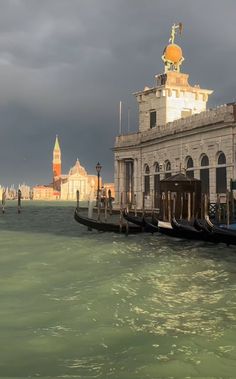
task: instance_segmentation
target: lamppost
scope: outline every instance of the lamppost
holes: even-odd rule
[[[97,208],[99,204],[99,200],[100,184],[100,172],[102,168],[101,164],[98,162],[96,166],[97,176],[98,180],[97,189]]]

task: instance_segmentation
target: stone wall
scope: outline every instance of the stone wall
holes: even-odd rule
[[[164,170],[166,161],[169,160],[171,164],[171,174],[177,173],[182,168],[186,166],[187,157],[191,156],[194,163],[194,173],[196,178],[200,178],[200,164],[203,154],[207,155],[209,159],[210,181],[210,193],[211,201],[215,201],[216,191],[216,183],[215,176],[218,156],[221,151],[225,154],[227,167],[227,187],[230,188],[230,179],[236,179],[235,165],[236,157],[236,126],[234,114],[234,107],[225,105],[184,119],[175,121],[141,133],[135,133],[131,135],[117,137],[114,150],[116,165],[115,180],[117,196],[118,201],[121,191],[124,190],[124,159],[134,159],[134,191],[137,195],[138,205],[141,206],[142,202],[142,193],[144,190],[144,168],[147,164],[150,168],[150,188],[152,193],[154,186],[154,177],[155,163],[157,162],[162,165],[161,178],[164,178]],[[152,206],[151,197],[146,199],[146,206]],[[117,175],[119,167],[119,175]]]

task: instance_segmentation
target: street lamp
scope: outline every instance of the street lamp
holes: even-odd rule
[[[98,180],[97,189],[97,207],[99,203],[99,199],[100,185],[100,172],[102,168],[101,164],[98,162],[96,166],[97,176]]]

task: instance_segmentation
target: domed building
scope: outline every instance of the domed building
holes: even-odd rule
[[[77,189],[80,193],[80,200],[88,200],[92,190],[94,193],[94,200],[97,194],[98,179],[96,175],[89,175],[85,169],[80,163],[78,159],[76,160],[75,164],[69,171],[67,175],[62,174],[62,166],[61,151],[58,136],[56,136],[55,144],[53,150],[52,173],[53,180],[51,184],[45,185],[37,185],[33,187],[33,198],[36,200],[76,200]],[[102,180],[100,176],[100,189],[102,186]]]
[[[69,171],[68,175],[63,177],[61,185],[61,200],[76,200],[76,193],[78,189],[80,193],[80,200],[88,200],[90,195],[91,191],[94,191],[94,197],[96,196],[97,182],[97,177],[94,175],[89,175],[85,169],[80,163],[78,159],[77,159],[75,164]]]

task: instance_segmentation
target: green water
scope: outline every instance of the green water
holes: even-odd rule
[[[233,378],[236,374],[236,248],[198,242],[194,243],[157,235],[144,235],[128,236],[90,232],[73,220],[73,203],[23,203],[23,214],[17,215],[15,205],[9,204],[5,215],[0,214],[0,377],[87,378],[136,379],[215,377]]]

